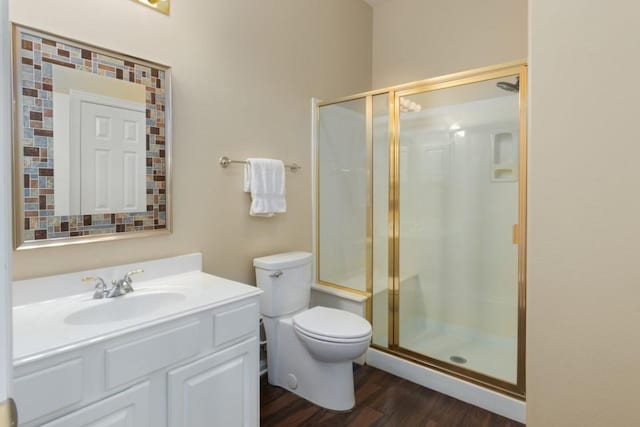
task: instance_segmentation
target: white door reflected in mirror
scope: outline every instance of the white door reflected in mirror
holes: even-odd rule
[[[85,215],[90,214],[144,211],[146,194],[145,175],[145,119],[144,106],[138,111],[131,109],[87,102],[82,102],[80,118],[80,155],[81,190],[80,195],[80,214]]]
[[[54,162],[57,166],[54,171],[55,193],[55,216],[62,216],[141,212],[146,211],[146,110],[144,85],[119,80],[55,65],[53,69],[54,79],[53,103],[56,113],[53,118],[54,136]]]

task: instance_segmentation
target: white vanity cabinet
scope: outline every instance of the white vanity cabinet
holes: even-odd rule
[[[234,427],[256,427],[259,423],[259,291],[201,311],[195,310],[139,328],[125,329],[66,349],[62,348],[44,357],[21,362],[15,366],[15,394],[21,426],[72,427]]]

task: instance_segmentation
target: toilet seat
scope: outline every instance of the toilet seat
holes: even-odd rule
[[[371,326],[368,321],[363,318],[352,313],[341,310],[317,306],[296,315],[292,318],[294,327],[297,332],[314,339],[322,341],[337,343],[352,343],[366,341],[370,340],[371,332]]]
[[[353,343],[366,342],[370,340],[370,335],[362,337],[350,339],[346,338],[342,338],[328,337],[321,335],[313,334],[300,329],[294,325],[294,328],[298,334],[302,335],[311,339],[328,343],[343,344],[349,344]]]

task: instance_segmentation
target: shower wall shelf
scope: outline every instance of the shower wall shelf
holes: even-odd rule
[[[515,131],[500,131],[491,134],[491,181],[496,182],[513,182],[517,181],[518,171],[518,151],[517,147],[518,141]]]

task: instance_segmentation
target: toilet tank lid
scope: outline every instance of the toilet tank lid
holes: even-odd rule
[[[307,252],[297,251],[290,252],[255,258],[253,262],[254,267],[269,270],[285,269],[299,266],[311,262],[312,254]]]

